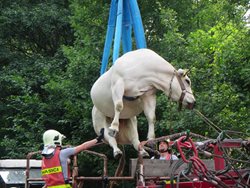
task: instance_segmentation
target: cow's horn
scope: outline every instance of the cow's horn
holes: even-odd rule
[[[190,71],[189,69],[185,69],[183,75],[184,78]]]

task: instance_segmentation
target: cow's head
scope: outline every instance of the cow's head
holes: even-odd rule
[[[191,87],[191,81],[187,74],[190,71],[188,70],[179,69],[178,71],[175,71],[171,80],[170,85],[169,97],[173,99],[175,101],[179,101],[181,107],[182,105],[185,106],[190,109],[193,109],[195,104],[195,100]]]

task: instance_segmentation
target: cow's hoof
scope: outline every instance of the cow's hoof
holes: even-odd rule
[[[118,132],[117,130],[109,128],[108,135],[112,137],[116,137]]]
[[[140,151],[141,156],[144,158],[150,158],[150,155],[149,157],[148,151],[147,153],[144,149],[144,151]]]
[[[114,157],[116,160],[122,158],[120,157],[124,154],[119,150],[115,152],[114,153]]]
[[[147,144],[145,145],[151,149],[156,150],[157,150],[157,141],[150,139],[152,140],[148,140]]]

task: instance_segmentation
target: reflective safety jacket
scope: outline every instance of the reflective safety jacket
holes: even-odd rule
[[[63,174],[63,172],[59,156],[60,154],[60,147],[56,147],[54,155],[50,158],[43,157],[42,160],[42,177],[45,182],[48,188],[71,188],[70,184],[66,183]]]

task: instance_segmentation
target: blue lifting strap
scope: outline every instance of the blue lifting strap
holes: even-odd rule
[[[113,54],[113,58],[112,62],[114,64],[120,53],[121,40],[122,40],[123,52],[124,53],[132,50],[132,39],[131,37],[133,28],[134,32],[135,40],[137,49],[142,48],[146,48],[146,41],[141,17],[138,5],[136,0],[112,0],[109,15],[108,25],[107,30],[106,37],[103,54],[101,66],[101,75],[107,70],[109,55],[110,55],[110,50],[112,46],[113,38],[114,38]]]

